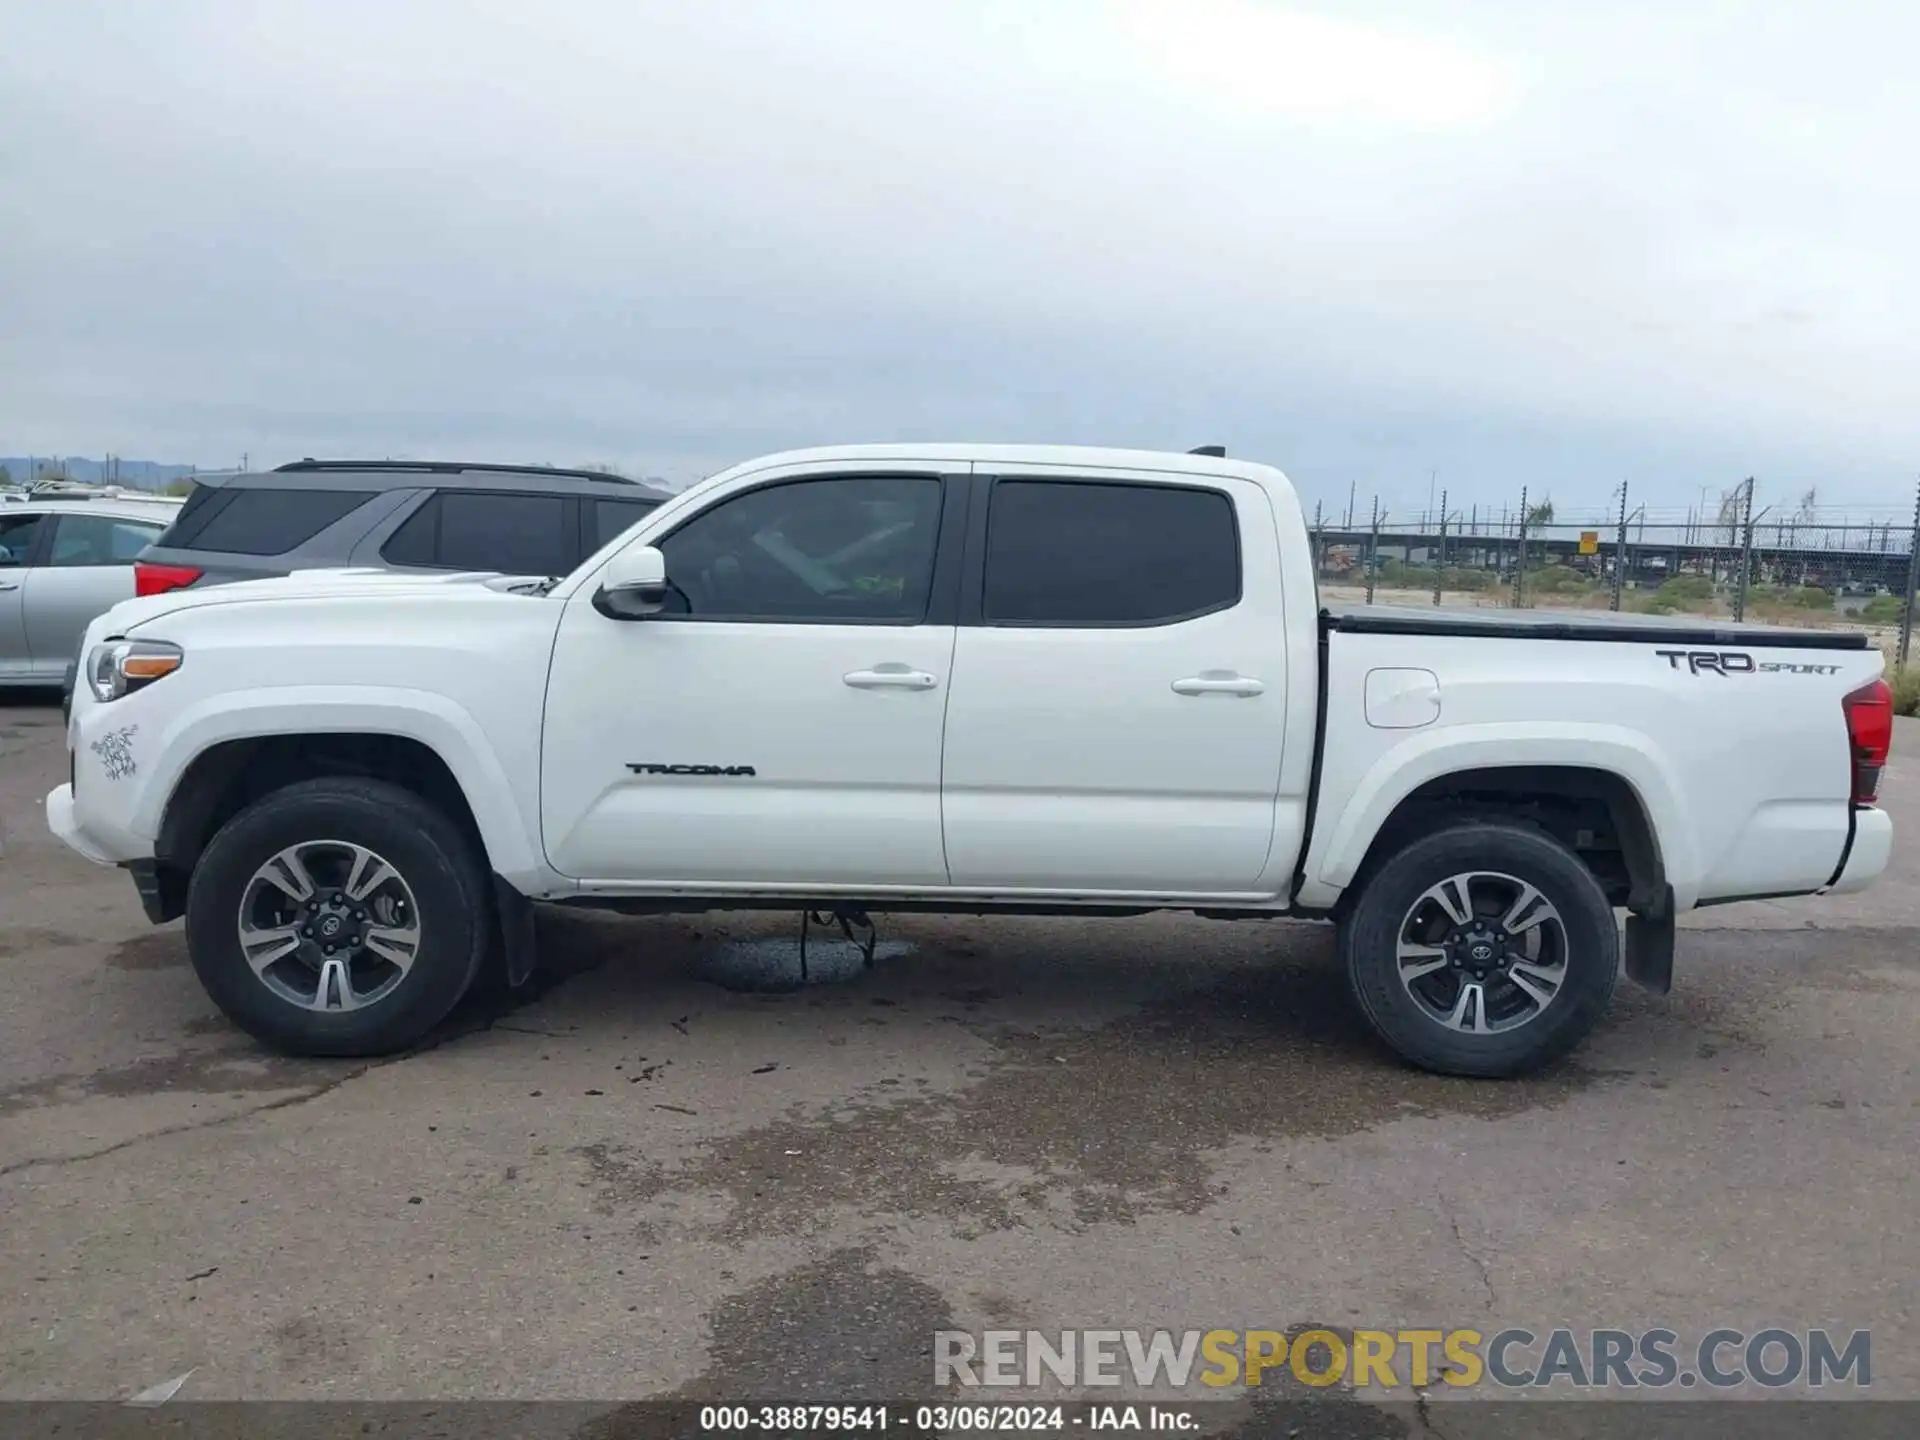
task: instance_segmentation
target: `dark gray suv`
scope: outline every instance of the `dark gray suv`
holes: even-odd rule
[[[174,523],[136,561],[135,588],[138,595],[287,574],[298,569],[350,566],[410,570],[482,570],[557,577],[565,574],[668,497],[661,491],[599,472],[441,462],[335,461],[303,460],[263,473],[200,477]]]
[[[500,571],[515,574],[561,577],[668,497],[665,492],[600,472],[453,462],[339,461],[306,459],[267,472],[201,476],[170,526],[134,560],[134,594],[147,597],[182,588],[281,576],[298,569],[350,566],[410,570]],[[70,703],[78,660],[69,664],[63,684],[63,711]]]

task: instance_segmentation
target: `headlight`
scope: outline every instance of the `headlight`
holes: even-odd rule
[[[180,648],[168,642],[117,640],[94,646],[85,667],[90,688],[97,699],[103,702],[114,700],[170,674],[181,666],[185,656]]]

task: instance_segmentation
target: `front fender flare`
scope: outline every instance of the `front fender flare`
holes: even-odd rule
[[[170,718],[153,749],[159,767],[131,821],[134,832],[150,840],[157,837],[167,807],[192,763],[213,747],[233,741],[303,734],[383,734],[415,740],[433,750],[446,764],[468,801],[493,871],[511,876],[545,872],[545,860],[510,778],[480,725],[466,710],[442,694],[394,687],[342,687],[301,685],[222,693],[188,706]]]

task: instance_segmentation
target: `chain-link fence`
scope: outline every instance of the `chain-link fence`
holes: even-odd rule
[[[1610,515],[1575,522],[1555,518],[1551,503],[1522,493],[1510,507],[1449,509],[1444,500],[1431,512],[1396,516],[1374,500],[1364,512],[1330,516],[1317,506],[1311,520],[1316,570],[1324,600],[1343,603],[1585,609],[1716,618],[1867,631],[1887,652],[1893,669],[1905,672],[1910,651],[1920,538],[1920,493],[1911,519],[1850,520],[1824,514],[1808,500],[1795,509],[1755,504],[1750,480],[1680,519],[1649,516],[1646,507],[1629,508],[1623,488]],[[1912,687],[1920,699],[1920,663]]]

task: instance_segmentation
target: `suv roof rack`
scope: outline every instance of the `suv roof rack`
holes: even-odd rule
[[[437,461],[340,460],[321,460],[308,457],[275,467],[275,473],[341,470],[377,470],[434,473],[486,472],[497,473],[544,475],[635,485],[640,483],[625,476],[599,471],[531,465]]]

